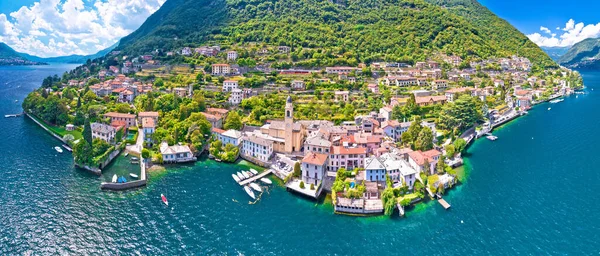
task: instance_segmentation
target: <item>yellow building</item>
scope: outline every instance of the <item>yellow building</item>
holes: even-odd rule
[[[302,143],[306,133],[305,127],[300,123],[293,121],[293,105],[291,97],[290,95],[286,100],[285,117],[284,121],[273,121],[261,127],[261,133],[270,137],[268,138],[274,142],[273,147],[274,152],[281,153],[291,153],[300,151],[302,148]]]

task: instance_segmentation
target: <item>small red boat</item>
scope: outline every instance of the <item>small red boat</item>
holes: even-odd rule
[[[168,206],[168,201],[165,195],[164,197],[164,194],[161,194],[161,198],[163,203],[167,206]]]

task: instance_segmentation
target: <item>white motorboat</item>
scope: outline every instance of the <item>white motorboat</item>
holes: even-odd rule
[[[255,190],[259,192],[263,192],[262,191],[261,187],[257,184],[253,182],[249,184],[250,187]]]
[[[53,148],[59,153],[63,153],[63,152],[62,148],[61,148],[57,146]]]
[[[126,158],[129,154],[129,153],[130,152],[125,153],[124,157],[125,156]]]
[[[243,171],[241,172],[244,178],[247,179],[251,176],[246,173],[248,172]]]
[[[258,171],[254,169],[250,169],[250,172],[255,175],[259,174],[258,173]]]
[[[163,203],[167,206],[168,206],[168,201],[165,195],[164,197],[164,194],[161,194],[161,199]]]
[[[548,109],[549,110],[551,110],[550,106]]]
[[[233,179],[237,182],[239,183],[240,182],[240,178],[235,174],[232,174]]]
[[[112,183],[117,183],[117,181],[118,177],[115,173],[112,178]]]
[[[489,136],[486,137],[486,138],[492,141],[494,141],[498,139],[498,137],[491,135]]]
[[[260,181],[264,183],[269,185],[272,184],[272,181],[266,178],[261,178]]]
[[[240,172],[237,172],[237,176],[241,179],[239,180],[243,180],[247,178],[241,174],[243,173]]]
[[[247,194],[253,199],[255,199],[255,197],[254,193],[250,187],[248,186],[244,186],[244,189]]]
[[[135,178],[139,178],[139,176],[133,173],[130,173],[130,177]]]
[[[564,99],[554,99],[556,100],[551,100],[550,103],[554,103],[552,104],[557,103],[564,101]]]

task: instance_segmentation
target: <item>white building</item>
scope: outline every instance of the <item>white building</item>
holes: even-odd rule
[[[305,88],[305,82],[301,80],[295,80],[293,81],[292,81],[291,85],[292,89],[299,90],[304,90]]]
[[[223,92],[229,92],[233,90],[234,89],[238,89],[239,86],[238,81],[232,80],[225,80],[223,83]]]
[[[387,174],[393,182],[404,182],[409,189],[412,189],[416,180],[417,171],[411,167],[409,163],[400,156],[396,154],[390,153],[385,153],[380,157],[380,161],[382,161],[386,169]]]
[[[368,181],[375,182],[382,181],[386,181],[386,169],[382,162],[377,158],[377,157],[373,156],[366,159],[365,162],[364,169],[365,167],[365,180]]]
[[[322,134],[317,133],[316,135],[308,137],[305,141],[304,144],[304,152],[309,152],[322,153],[329,154],[332,145],[331,141],[327,140]]]
[[[164,163],[181,163],[185,162],[196,161],[196,157],[194,157],[191,150],[188,146],[179,144],[173,146],[169,146],[167,142],[162,142],[160,145],[160,152],[162,156]]]
[[[243,98],[243,91],[240,89],[232,89],[231,92],[229,99],[229,103],[232,105],[238,105],[242,102]]]
[[[323,180],[328,160],[328,155],[310,152],[303,158],[301,165],[302,177],[302,181],[307,184],[313,184],[317,187]]]
[[[181,50],[181,55],[186,56],[191,56],[192,54],[192,49],[190,47],[186,47]]]
[[[224,75],[229,75],[231,71],[230,65],[228,64],[213,64],[212,67],[212,75],[217,75],[215,76]]]
[[[148,143],[152,143],[153,141],[153,134],[155,133],[156,125],[153,118],[147,117],[146,117],[142,119],[142,125],[144,136],[144,141]]]
[[[352,170],[355,168],[363,167],[367,154],[367,148],[363,147],[354,147],[336,146],[332,146],[331,153],[329,159],[329,163],[327,167],[328,171],[336,172],[340,168],[344,168],[348,170]]]
[[[99,123],[91,123],[92,136],[93,140],[97,138],[110,143],[114,142],[116,131],[112,126]]]
[[[239,131],[231,129],[226,131],[225,131],[218,129],[213,128],[213,131],[215,131],[217,138],[223,145],[232,144],[237,147],[238,146],[239,146],[242,140],[242,133]]]
[[[434,174],[437,162],[442,154],[437,150],[433,149],[425,152],[420,151],[416,151],[410,152],[408,154],[409,165],[418,172],[424,172],[426,167],[426,163],[429,162],[429,171],[428,175]]]
[[[268,162],[273,154],[273,141],[268,140],[264,138],[260,137],[255,134],[249,134],[243,137],[242,148],[241,152],[245,156],[253,158],[264,163]]]
[[[396,141],[400,141],[401,139],[401,135],[405,132],[407,131],[411,124],[410,122],[405,122],[401,123],[395,120],[388,120],[390,121],[385,121],[381,123],[381,127],[384,131],[385,135],[395,140]]]
[[[228,51],[227,54],[227,60],[230,61],[235,61],[238,57],[238,53],[235,51]]]

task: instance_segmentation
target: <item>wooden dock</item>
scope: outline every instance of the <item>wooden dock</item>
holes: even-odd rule
[[[269,169],[267,170],[249,178],[239,182],[239,185],[242,186],[246,185],[257,180],[266,176],[272,173],[273,170],[271,169]]]
[[[440,198],[438,201],[446,210],[450,208],[451,206],[450,204],[446,202],[443,198]]]

